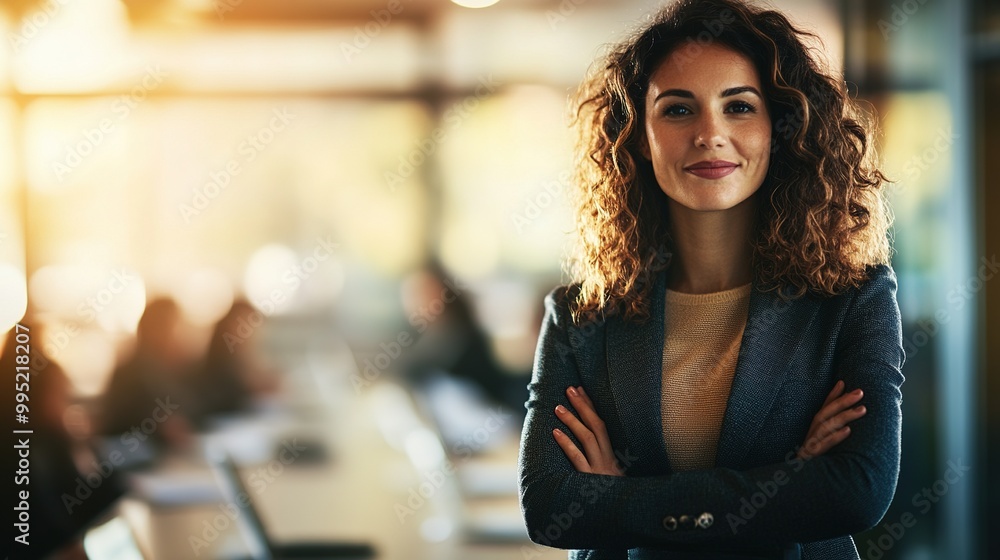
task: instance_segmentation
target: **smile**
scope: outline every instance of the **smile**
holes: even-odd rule
[[[736,170],[739,166],[738,164],[722,160],[716,160],[712,161],[703,161],[684,168],[687,172],[702,178],[709,179],[718,179],[727,176]]]

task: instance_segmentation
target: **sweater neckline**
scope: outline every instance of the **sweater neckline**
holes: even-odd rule
[[[752,286],[752,282],[747,284],[723,291],[701,294],[694,294],[679,292],[670,289],[666,289],[666,300],[671,303],[686,305],[700,305],[730,302],[739,300],[749,296]]]

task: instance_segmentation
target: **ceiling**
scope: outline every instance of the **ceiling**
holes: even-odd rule
[[[454,4],[449,0],[122,0],[133,18],[141,19],[165,10],[191,10],[218,16],[220,21],[235,22],[268,22],[283,23],[299,21],[318,22],[333,20],[371,20],[375,14],[393,12],[393,18],[414,19],[424,19],[446,10],[468,10]],[[575,7],[573,0],[501,0],[496,4],[486,9],[500,10],[510,7],[538,9],[558,9],[561,1]],[[575,0],[580,3],[605,4],[610,0]]]

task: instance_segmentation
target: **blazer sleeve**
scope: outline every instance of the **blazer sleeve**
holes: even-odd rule
[[[899,470],[903,349],[895,276],[890,267],[879,266],[856,292],[848,308],[836,349],[834,376],[844,380],[847,390],[863,389],[867,415],[851,423],[851,436],[827,453],[807,461],[798,460],[792,448],[781,462],[744,470],[717,468],[641,477],[600,475],[576,472],[554,440],[551,431],[560,424],[553,411],[567,386],[580,384],[580,375],[568,333],[569,317],[563,288],[546,297],[544,321],[536,354],[519,457],[519,498],[530,538],[536,543],[563,549],[629,548],[687,543],[718,543],[722,541],[767,544],[818,541],[855,533],[875,526],[886,512],[894,493]],[[664,517],[697,516],[708,512],[714,520],[708,528],[668,528]]]

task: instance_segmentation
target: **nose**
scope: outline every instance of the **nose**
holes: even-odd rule
[[[725,125],[721,116],[706,112],[700,118],[696,129],[695,140],[695,145],[700,148],[705,149],[714,149],[723,147],[726,143]]]

